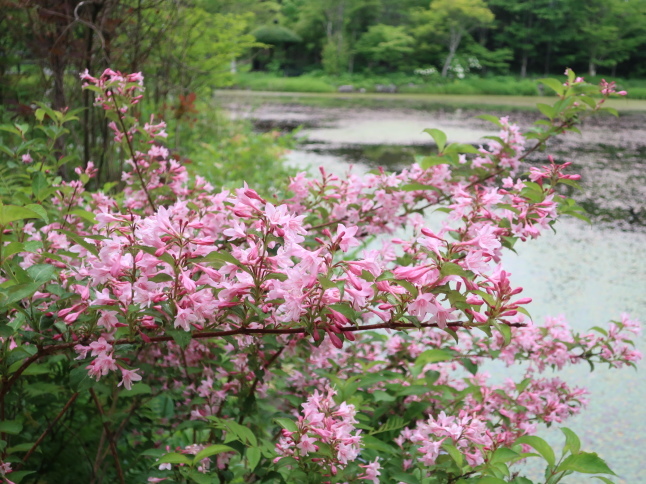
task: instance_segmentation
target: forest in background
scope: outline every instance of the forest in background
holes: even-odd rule
[[[97,72],[109,66],[124,71],[143,71],[149,80],[154,103],[161,106],[168,98],[232,84],[232,70],[263,70],[283,77],[314,73],[336,76],[350,73],[379,76],[399,73],[423,78],[507,75],[522,77],[560,74],[567,66],[583,74],[630,78],[646,77],[646,0],[431,0],[293,0],[271,1],[247,0],[93,0],[0,0],[0,104],[19,105],[51,93],[53,108],[87,106],[88,96],[75,100],[79,71]]]
[[[168,122],[171,149],[206,170],[220,170],[213,176],[238,181],[245,156],[252,156],[240,147],[250,142],[272,164],[274,138],[256,138],[248,126],[233,126],[213,109],[213,89],[231,86],[261,90],[333,91],[347,82],[374,91],[377,83],[396,84],[400,91],[464,94],[540,94],[532,77],[561,73],[567,67],[598,77],[621,76],[632,98],[646,97],[646,84],[638,79],[645,76],[646,0],[297,0],[270,1],[248,0],[0,0],[0,122],[32,122],[37,102],[43,101],[55,109],[78,109],[79,123],[59,142],[76,151],[82,165],[93,159],[100,166],[97,182],[115,179],[124,160],[106,159],[111,136],[104,114],[91,109],[92,100],[88,91],[80,91],[80,72],[100,73],[108,67],[124,72],[142,72],[146,79],[147,99],[140,109],[144,116],[154,115]],[[245,141],[239,144],[235,135],[242,131]]]

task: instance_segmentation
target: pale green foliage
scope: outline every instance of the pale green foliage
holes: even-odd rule
[[[212,88],[230,85],[232,81],[230,65],[236,59],[254,47],[261,46],[248,31],[254,14],[211,13],[200,7],[180,9],[179,16],[179,24],[171,33],[172,38],[170,42],[166,42],[161,50],[158,67],[169,85],[164,91],[172,91],[174,86],[181,87],[181,92],[191,92],[205,87]]]
[[[495,17],[483,0],[434,0],[430,5],[429,9],[420,13],[419,19],[420,23],[416,31],[417,35],[422,37],[429,36],[445,43],[448,48],[448,53],[442,71],[442,77],[446,76],[452,61],[464,36],[478,27],[485,27],[493,23]]]
[[[589,75],[596,75],[596,65],[607,66],[612,66],[629,58],[632,51],[645,41],[646,35],[646,21],[643,9],[644,2],[640,0],[595,0],[584,2],[577,11],[581,14],[577,17],[578,31],[581,37],[582,52],[588,55]]]

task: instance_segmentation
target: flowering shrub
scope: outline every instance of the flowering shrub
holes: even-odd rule
[[[554,105],[540,107],[547,117],[526,134],[506,118],[487,117],[501,129],[483,148],[447,143],[443,132],[428,129],[439,150],[399,173],[380,172],[342,179],[323,170],[317,179],[300,174],[290,180],[291,198],[267,201],[250,187],[219,191],[203,178],[192,179],[162,144],[165,125],[152,119],[142,125],[132,113],[144,90],[141,75],[105,71],[100,77],[80,76],[112,121],[109,125],[128,165],[120,192],[84,190],[96,172],[92,163],[75,171],[79,179],[64,182],[56,173],[65,159],[30,140],[19,126],[4,128],[20,138],[16,147],[2,150],[27,182],[3,195],[0,222],[2,380],[1,397],[2,478],[7,482],[27,481],[33,471],[66,482],[100,482],[279,482],[530,483],[511,466],[530,457],[546,461],[546,482],[552,484],[575,472],[613,475],[598,455],[582,451],[576,434],[562,427],[567,442],[560,457],[535,432],[540,424],[560,423],[582,410],[585,392],[543,372],[582,362],[632,366],[640,357],[631,343],[640,326],[628,316],[585,334],[573,333],[562,318],[549,318],[542,327],[532,321],[524,306],[530,302],[501,264],[501,252],[540,235],[562,215],[582,216],[580,207],[558,193],[559,184],[576,185],[577,177],[553,161],[524,175],[518,172],[520,162],[554,136],[573,129],[578,120],[599,110],[614,88],[605,82],[603,95],[569,71],[566,85],[550,80],[560,96]],[[510,365],[527,362],[523,380],[492,384],[479,368],[486,359],[499,359]],[[75,462],[75,477],[68,477],[58,434],[67,430],[88,459]],[[60,134],[74,114],[55,112],[44,106],[35,114],[40,121],[49,120]],[[432,210],[444,216],[432,225],[422,214]],[[393,236],[399,227],[406,227],[406,236]]]

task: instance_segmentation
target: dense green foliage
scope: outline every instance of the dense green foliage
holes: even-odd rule
[[[71,168],[93,161],[99,170],[94,185],[118,180],[127,155],[119,150],[111,150],[112,134],[108,119],[100,112],[91,108],[92,101],[87,92],[81,94],[79,72],[99,72],[109,66],[126,71],[141,71],[149,79],[147,100],[139,105],[139,114],[145,119],[164,120],[168,125],[169,144],[175,157],[194,161],[189,166],[215,185],[240,185],[247,166],[255,166],[263,172],[262,176],[247,176],[248,181],[266,192],[276,189],[275,180],[286,177],[266,177],[267,173],[286,174],[279,160],[283,150],[291,145],[289,138],[276,142],[274,134],[255,134],[247,122],[231,123],[218,113],[218,102],[211,98],[213,88],[228,86],[233,80],[231,69],[236,58],[250,54],[252,48],[265,47],[250,33],[263,17],[261,7],[252,12],[239,2],[195,1],[174,3],[157,0],[104,0],[89,3],[73,0],[55,2],[39,1],[24,3],[0,0],[0,96],[0,122],[31,122],[38,101],[44,101],[54,109],[75,111],[79,121],[68,125],[57,140],[56,151],[68,153],[74,160],[60,169],[63,179],[70,179]],[[0,170],[11,170],[8,166],[0,165]]]
[[[561,73],[568,65],[593,76],[602,72],[630,76],[643,76],[643,46],[646,40],[646,2],[642,0],[522,0],[461,0],[457,1],[429,0],[287,0],[275,5],[273,22],[292,30],[303,41],[276,44],[271,55],[260,56],[255,62],[255,68],[279,70],[289,75],[322,69],[329,74],[352,72],[382,73],[400,71],[412,74],[416,69],[427,70],[431,68],[443,76],[459,77],[469,72],[480,74],[519,74],[522,78],[529,74]],[[269,63],[279,53],[283,60],[279,66]]]

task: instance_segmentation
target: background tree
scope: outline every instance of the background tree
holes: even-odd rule
[[[442,77],[446,77],[452,62],[464,37],[476,28],[491,25],[494,20],[494,16],[483,0],[434,0],[430,5],[429,9],[421,13],[419,21],[420,25],[416,29],[418,36],[431,36],[444,43],[448,51],[444,61],[441,73]]]

